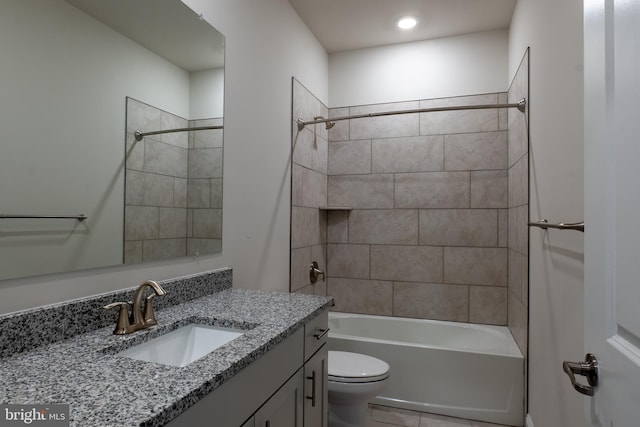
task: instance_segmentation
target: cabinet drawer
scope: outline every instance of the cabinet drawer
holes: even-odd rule
[[[323,344],[327,342],[328,334],[328,311],[324,310],[321,314],[309,322],[305,326],[304,355],[305,361],[311,357]]]

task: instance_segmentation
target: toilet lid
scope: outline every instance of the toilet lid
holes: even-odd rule
[[[338,351],[329,351],[328,362],[328,376],[330,380],[345,382],[371,382],[383,380],[389,376],[389,365],[385,362],[379,359],[366,355],[357,353]]]

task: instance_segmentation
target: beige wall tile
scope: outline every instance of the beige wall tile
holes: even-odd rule
[[[444,283],[451,283],[485,285],[497,285],[506,286],[508,278],[507,274],[508,260],[507,248],[482,248],[444,247]]]
[[[325,243],[326,239],[326,215],[321,215],[319,210],[315,208],[292,207],[291,228],[291,247],[294,249]]]
[[[312,285],[313,293],[314,295],[323,296],[327,296],[327,282],[326,280],[324,281],[318,281],[314,284]]]
[[[445,170],[479,170],[506,169],[508,164],[508,144],[506,131],[499,131],[495,132],[472,133],[464,134],[444,135]]]
[[[327,214],[327,243],[349,243],[349,220],[350,212],[344,211],[329,211]]]
[[[184,257],[186,253],[186,238],[181,239],[171,239],[145,240],[143,243],[143,259],[145,262],[180,257]]]
[[[126,133],[126,169],[132,169],[141,171],[144,170],[144,149],[145,143],[144,139],[141,141],[136,141],[132,133]]]
[[[143,240],[139,240],[135,241],[124,241],[124,263],[129,264],[142,262]]]
[[[527,309],[519,300],[510,294],[509,301],[508,326],[515,340],[523,354],[527,355],[527,334],[528,322]]]
[[[509,109],[508,113],[509,145],[509,166],[511,166],[529,151],[528,146],[528,106],[525,114],[515,109]],[[508,99],[509,103],[515,103],[523,98],[528,98],[528,61],[526,55],[518,71],[515,76],[508,94]]]
[[[139,206],[125,206],[125,240],[157,239],[159,234],[159,208],[155,207]]]
[[[471,208],[506,208],[508,201],[508,170],[493,170],[491,171],[475,171],[471,172]]]
[[[174,146],[157,141],[152,138],[145,138],[145,159],[144,161],[145,171],[165,175],[184,178],[187,178],[188,153],[187,149]]]
[[[394,192],[393,174],[384,174],[380,175],[360,175],[328,176],[328,206],[345,206],[362,209],[373,208],[377,208],[381,209],[394,207],[394,202],[393,198]]]
[[[370,256],[370,247],[366,245],[338,244],[327,244],[327,273],[330,277],[345,278],[369,278]]]
[[[126,175],[126,204],[131,205],[159,206],[172,207],[174,203],[173,191],[167,191],[167,189],[173,189],[174,185],[174,178],[170,176],[161,175],[153,173],[140,172],[127,170]]]
[[[510,294],[521,302],[523,299],[523,284],[522,284],[524,264],[526,261],[526,257],[519,253],[509,248],[508,253],[508,287]]]
[[[310,285],[309,268],[312,260],[311,253],[311,246],[291,250],[290,280],[292,292],[302,288],[302,287]]]
[[[420,211],[420,244],[435,246],[480,246],[489,247],[497,245],[498,235],[498,225],[497,210],[493,209],[429,209]]]
[[[210,179],[204,178],[200,179],[188,178],[188,191],[187,202],[189,208],[209,208],[210,206],[211,189],[210,184],[211,183]]]
[[[160,208],[159,213],[159,238],[161,239],[186,238],[186,232],[187,208]]]
[[[187,209],[187,224],[186,229],[188,239],[193,237],[193,217],[194,209]]]
[[[349,218],[349,243],[376,244],[395,244],[418,245],[418,210],[390,209],[379,210],[355,210],[350,213]]]
[[[498,209],[498,247],[508,247],[508,209]]]
[[[183,178],[174,178],[173,202],[173,206],[176,207],[187,208],[188,199],[187,201],[188,194],[188,180]]]
[[[507,325],[508,315],[508,311],[507,304],[508,300],[507,295],[507,288],[501,287],[475,286],[470,286],[469,293],[469,321],[473,323],[500,325]]]
[[[291,202],[293,206],[303,206],[303,178],[304,168],[296,163],[292,163],[292,177]]]
[[[461,285],[448,285],[436,283],[410,283],[394,282],[394,316],[425,318],[437,320],[460,321],[464,322],[469,320],[468,314],[469,310],[468,287]]]
[[[200,238],[222,238],[222,209],[193,209],[193,237]]]
[[[161,141],[165,143],[186,149],[190,147],[188,146],[189,136],[189,132],[177,132],[173,133],[170,133],[158,135]],[[188,120],[162,110],[161,116],[162,126],[162,130],[182,128],[188,127]],[[161,129],[153,129],[157,131]]]
[[[328,130],[328,139],[330,142],[335,141],[344,141],[349,139],[349,120],[344,120],[335,122],[335,126]],[[329,109],[329,118],[342,117],[349,116],[349,107],[344,107],[342,108],[333,108]]]
[[[519,160],[509,169],[508,174],[509,185],[508,204],[509,207],[513,207],[528,204],[528,156],[524,156]]]
[[[328,175],[357,174],[367,174],[371,173],[371,140],[348,140],[346,141],[329,142],[328,147]]]
[[[509,242],[508,247],[524,255],[528,255],[528,237],[529,231],[528,224],[528,205],[525,205],[514,208],[510,208],[508,211],[509,220],[508,218],[508,240]]]
[[[137,130],[146,131],[157,130],[161,129],[162,123],[161,115],[162,111],[154,107],[131,98],[127,98],[127,132],[132,133]]]
[[[297,125],[294,125],[293,150],[293,161],[298,164],[307,168],[327,174],[328,145],[327,140],[320,137],[317,132],[314,135],[313,128],[306,128],[301,131],[297,131]]]
[[[222,166],[223,153],[221,148],[211,148],[207,149],[197,149],[189,150],[189,159],[188,174],[189,178],[222,178]]]
[[[218,130],[208,130],[192,131],[188,132],[190,141],[189,148],[219,148],[223,147],[223,129]],[[190,121],[190,127],[210,126],[223,125],[223,119],[215,119],[193,120]]]
[[[439,136],[420,136],[416,137],[375,139],[372,142],[372,173],[379,173],[415,172],[436,171],[440,171],[444,170],[444,158],[443,137]]]
[[[128,205],[143,205],[144,189],[144,174],[146,173],[127,169],[125,173],[125,203]]]
[[[465,132],[481,132],[494,131],[498,129],[498,110],[490,110],[477,110],[434,112],[420,114],[420,135],[447,134]],[[491,104],[496,104],[498,99],[497,94],[488,94],[486,95],[481,95],[425,100],[421,101],[419,108],[433,108],[447,106]]]
[[[469,172],[427,172],[423,173],[395,174],[395,208],[468,208],[470,203],[470,191]]]
[[[420,127],[418,114],[403,114],[369,118],[355,119],[350,120],[350,140],[361,139],[384,138],[395,137],[418,136]],[[413,102],[406,102],[360,106],[350,107],[350,115],[368,114],[368,113],[416,109],[420,104],[415,101]]]
[[[302,172],[302,205],[306,207],[314,207],[316,208],[327,205],[327,175],[308,169],[304,168]]]
[[[222,209],[223,205],[223,178],[211,178],[211,185],[210,208],[217,208]]]
[[[498,109],[498,130],[508,130],[508,113],[509,109]],[[498,104],[508,104],[508,93],[504,92],[498,94]]]
[[[375,245],[371,247],[371,279],[403,281],[430,282],[442,282],[443,274],[443,249],[439,247],[413,246]]]
[[[327,285],[327,294],[335,299],[335,305],[334,310],[368,314],[388,315],[392,315],[392,303],[393,283],[388,281],[329,278]]]
[[[311,248],[311,260],[317,262],[321,271],[327,272],[327,244],[322,244],[320,245],[313,245]],[[326,275],[325,278],[326,281]]]
[[[293,104],[292,108],[293,114],[293,120],[296,121],[299,117],[306,121],[312,120],[316,116],[328,117],[328,109],[314,95],[297,80],[293,78]],[[327,133],[324,126],[318,124],[318,132],[322,131],[322,136],[326,141],[327,137]],[[313,124],[308,127],[313,129]]]
[[[510,168],[514,164],[528,152],[528,134],[526,120],[526,116],[517,110],[509,110],[510,123],[508,131],[508,143],[509,147],[508,154],[508,164]]]

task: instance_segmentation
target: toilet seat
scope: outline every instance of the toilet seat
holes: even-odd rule
[[[381,381],[389,377],[389,364],[381,360],[367,355],[349,352],[337,351],[329,351],[328,364],[328,381],[351,383],[365,383]]]

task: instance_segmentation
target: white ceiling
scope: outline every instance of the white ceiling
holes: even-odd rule
[[[505,29],[509,27],[517,0],[288,0],[305,23],[329,53],[347,50],[438,38],[483,31]],[[416,16],[419,21],[418,25],[413,31],[402,31],[396,28],[396,19],[406,15]]]
[[[180,1],[170,0],[64,0],[72,5],[150,50],[189,72],[224,67],[224,37],[186,5]]]

